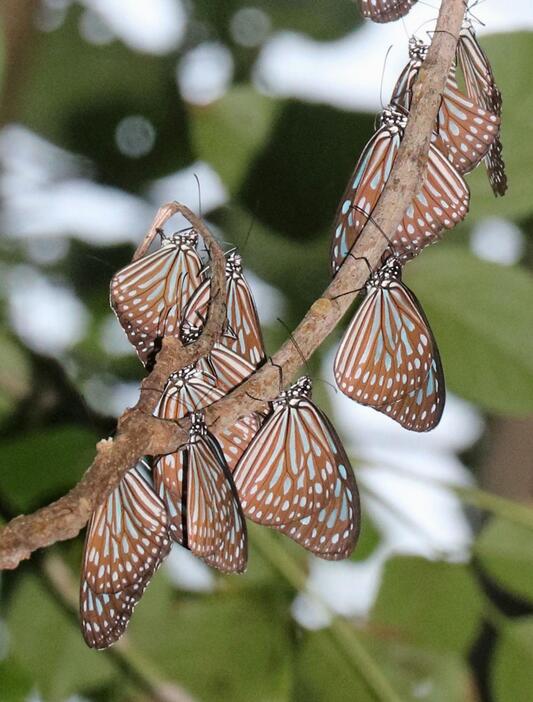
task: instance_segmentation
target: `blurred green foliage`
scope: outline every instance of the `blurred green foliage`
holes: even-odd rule
[[[328,235],[337,200],[371,130],[374,116],[260,93],[251,79],[259,48],[238,46],[229,27],[242,2],[187,2],[192,17],[182,46],[161,56],[135,51],[116,38],[106,45],[89,44],[79,33],[83,9],[74,2],[57,28],[44,33],[28,26],[21,56],[24,66],[10,111],[18,123],[75,155],[76,174],[128,193],[144,196],[154,180],[202,160],[214,167],[229,194],[229,203],[208,215],[226,241],[244,244],[247,265],[284,295],[284,321],[292,327],[328,282]],[[182,685],[196,700],[244,702],[373,702],[380,698],[368,689],[368,671],[355,664],[348,640],[341,645],[328,627],[316,632],[299,627],[290,613],[297,588],[254,543],[252,530],[250,569],[244,577],[217,577],[213,593],[191,593],[172,584],[164,572],[157,575],[134,615],[123,654],[89,652],[79,634],[75,615],[60,602],[42,567],[46,553],[2,577],[0,633],[0,698],[1,702],[84,700],[121,702],[152,699],[145,678]],[[473,547],[474,563],[454,563],[397,555],[387,560],[377,599],[367,621],[347,621],[353,636],[367,649],[399,700],[437,702],[529,702],[533,696],[533,554],[530,531],[501,518],[487,522]],[[528,248],[522,265],[505,267],[480,260],[468,248],[471,226],[489,215],[506,217],[530,230],[533,213],[531,186],[533,92],[526,83],[533,57],[533,33],[491,35],[484,41],[504,96],[503,142],[510,183],[509,195],[495,201],[481,168],[468,179],[472,190],[471,214],[465,223],[409,267],[406,279],[422,302],[438,340],[450,389],[492,415],[525,415],[533,411],[533,285],[528,263],[533,257]],[[112,408],[87,406],[86,381],[96,378],[105,384],[139,380],[141,373],[135,356],[108,353],[100,335],[109,313],[107,287],[111,272],[125,263],[133,250],[128,244],[89,243],[71,237],[63,257],[48,263],[31,262],[45,275],[67,282],[91,316],[85,336],[56,362],[26,347],[7,323],[0,335],[0,512],[3,518],[44,505],[75,485],[91,461],[96,440],[112,431]],[[352,2],[324,0],[257,0],[275,30],[294,30],[320,41],[340,39],[360,24]],[[235,76],[223,98],[204,106],[186,104],[176,86],[176,67],[186,52],[204,39],[222,42],[233,53]],[[132,159],[116,148],[116,124],[129,115],[142,115],[154,125],[155,143],[146,155]],[[7,237],[0,244],[0,273],[5,281],[18,264],[28,262],[31,242]],[[351,563],[377,558],[383,543],[380,529],[365,512],[361,542]],[[288,561],[305,577],[309,562],[294,544],[279,540]],[[55,546],[76,577],[82,538],[73,545]],[[269,351],[287,337],[280,324],[265,329]],[[3,36],[0,32],[0,84],[15,68],[4,68]],[[7,321],[9,284],[2,284],[0,305]],[[311,364],[318,375],[321,359],[335,340],[329,340]],[[135,232],[122,232],[124,242],[143,235],[144,221]]]

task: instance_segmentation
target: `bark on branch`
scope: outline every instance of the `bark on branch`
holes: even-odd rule
[[[253,398],[274,399],[279,392],[279,366],[283,371],[283,380],[288,382],[302,363],[300,350],[307,359],[332,331],[354,299],[357,293],[343,294],[362,288],[369,273],[363,257],[375,268],[388,245],[381,232],[393,232],[400,222],[407,207],[418,191],[426,170],[430,139],[445,84],[454,55],[465,8],[465,0],[443,0],[432,43],[416,83],[410,116],[394,167],[373,215],[351,253],[322,296],[314,302],[294,332],[293,339],[286,342],[269,362],[232,393],[206,410],[206,423],[218,431],[231,425],[238,417],[260,408],[263,403]],[[95,505],[103,500],[141,455],[154,455],[172,452],[187,439],[187,420],[175,423],[152,417],[151,413],[170,373],[208,353],[220,333],[225,314],[225,255],[203,223],[188,208],[172,202],[160,209],[147,238],[173,214],[180,211],[199,232],[208,246],[212,260],[212,302],[205,330],[200,339],[186,348],[175,338],[165,338],[154,370],[142,383],[139,401],[135,407],[126,411],[119,420],[116,436],[99,442],[95,459],[80,482],[62,498],[32,514],[17,516],[0,531],[0,569],[14,568],[35,550],[76,536],[87,521]],[[142,243],[138,250],[138,256],[145,250]]]

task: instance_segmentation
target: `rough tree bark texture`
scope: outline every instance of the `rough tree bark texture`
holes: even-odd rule
[[[274,399],[279,392],[279,365],[283,370],[283,380],[288,381],[302,363],[300,352],[308,359],[335,327],[354,299],[356,293],[343,294],[363,287],[369,274],[365,261],[355,259],[365,257],[375,268],[388,244],[381,232],[393,232],[400,222],[407,207],[418,191],[426,169],[431,134],[449,70],[452,63],[465,8],[465,0],[443,0],[431,46],[416,83],[409,121],[391,175],[369,223],[331,284],[313,304],[294,332],[293,339],[286,342],[269,362],[232,393],[206,410],[206,423],[218,431],[231,425],[238,417],[260,408],[263,403],[253,398]],[[154,370],[142,383],[139,403],[119,418],[116,436],[99,442],[95,459],[83,478],[66,496],[32,514],[17,517],[5,526],[0,534],[0,569],[14,568],[35,550],[75,536],[86,523],[95,505],[104,499],[140,456],[172,452],[187,439],[187,420],[176,423],[151,417],[151,412],[169,374],[208,352],[220,333],[225,310],[224,296],[225,278],[223,253],[201,221],[184,206],[172,203],[158,212],[159,226],[174,212],[181,212],[205,239],[211,253],[213,270],[213,301],[206,329],[198,341],[185,348],[175,339],[165,339]]]

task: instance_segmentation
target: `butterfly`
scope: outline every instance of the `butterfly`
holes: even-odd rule
[[[396,20],[406,15],[417,0],[357,0],[363,17],[367,17],[376,22],[382,23]]]
[[[263,363],[266,358],[261,328],[256,307],[251,290],[244,276],[242,268],[242,258],[235,250],[228,254],[226,262],[226,288],[227,322],[220,342],[246,360],[256,368]],[[207,317],[210,299],[210,289],[209,282],[205,281],[195,292],[184,311],[181,326],[183,334],[187,335],[191,328],[204,326]]]
[[[111,281],[110,292],[111,305],[129,340],[133,344],[142,363],[150,369],[152,367],[162,339],[166,335],[178,336],[183,310],[194,292],[204,279],[202,263],[196,250],[198,235],[193,229],[167,237],[161,232],[162,244],[160,249],[129,264],[114,275]]]
[[[140,461],[136,466],[125,474],[118,485],[94,511],[88,527],[84,548],[80,594],[80,613],[83,637],[91,648],[105,648],[120,638],[128,623],[136,603],[141,597],[153,574],[170,550],[165,506],[155,493],[150,480],[147,463]]]
[[[459,90],[455,76],[455,67],[452,67],[449,73],[438,114],[433,143],[451,162],[461,174],[467,173],[474,169],[485,156],[498,136],[500,124],[499,116],[483,108],[480,103],[471,100]],[[427,55],[428,45],[412,36],[409,42],[410,61],[402,72],[395,86],[391,102],[409,111],[412,99],[414,82]]]
[[[234,471],[234,480],[245,515],[255,522],[276,528],[318,556],[327,559],[344,559],[353,551],[358,537],[360,514],[358,493],[352,468],[339,438],[329,420],[311,400],[312,383],[308,376],[303,376],[272,403],[272,410],[241,457]]]
[[[383,111],[378,120],[378,128],[361,155],[340,203],[336,216],[330,251],[331,267],[335,274],[360,235],[384,188],[393,166],[407,124],[407,113],[402,107],[391,105]],[[394,253],[405,261],[417,255],[422,248],[435,241],[444,228],[451,229],[467,215],[470,194],[467,184],[454,167],[432,143],[429,150],[427,170],[422,187],[407,209],[398,228],[390,237],[389,243]]]
[[[191,426],[187,443],[175,452],[158,458],[154,465],[153,475],[156,491],[165,504],[169,520],[169,529],[171,537],[210,565],[224,572],[244,572],[247,560],[247,535],[245,521],[232,477],[219,445],[207,428],[201,414],[194,412],[191,416]],[[171,419],[175,418],[170,411],[164,418]]]
[[[495,82],[491,66],[485,53],[478,42],[472,25],[469,20],[465,20],[459,36],[457,48],[457,59],[465,80],[465,85],[468,96],[484,108],[500,117],[502,108],[502,100],[501,93]],[[498,135],[492,144],[485,158],[485,162],[491,186],[495,195],[504,195],[507,189],[507,180],[504,162],[502,158],[502,146]]]
[[[409,430],[421,432],[434,428],[440,420],[445,402],[445,387],[443,371],[437,346],[428,322],[416,297],[401,281],[401,265],[396,258],[390,257],[378,271],[372,274],[367,284],[366,296],[358,309],[341,342],[334,363],[334,373],[337,385],[344,394],[361,404],[368,405],[387,415]]]

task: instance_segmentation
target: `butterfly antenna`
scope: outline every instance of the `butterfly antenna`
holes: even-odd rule
[[[383,110],[385,106],[383,100],[383,91],[384,77],[386,70],[386,66],[389,55],[393,47],[392,43],[388,48],[385,55],[383,63],[381,78],[380,83],[380,99],[381,109]]]
[[[372,216],[372,215],[356,205],[352,205],[351,208],[357,211],[362,214],[377,228],[388,243],[388,247],[392,255],[396,257],[392,240],[388,236],[377,222]],[[365,257],[361,257],[362,259]]]
[[[312,374],[308,364],[307,360],[304,355],[294,336],[285,322],[280,318],[276,318],[276,321],[282,325],[287,332],[302,361],[302,362],[306,369],[308,375],[312,377]]]
[[[197,174],[193,172],[193,175],[195,179],[197,184],[198,194],[198,205],[199,217],[201,218],[203,217],[202,212],[201,189],[199,178]]]
[[[256,222],[256,215],[254,214],[253,213],[249,228],[243,243],[240,248],[241,254],[243,254],[246,247],[250,238],[252,231]]]

